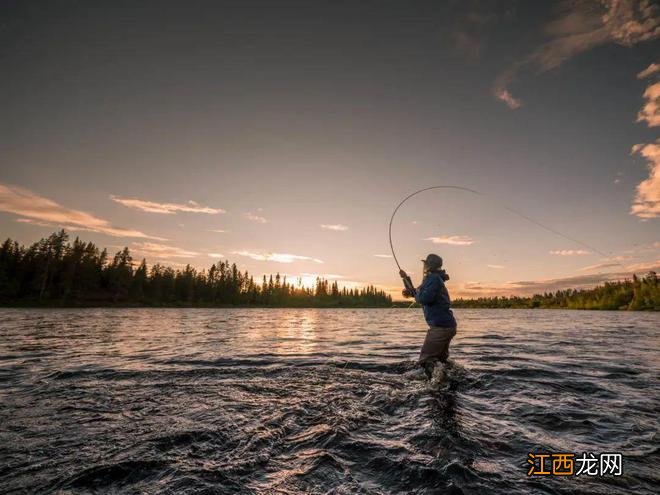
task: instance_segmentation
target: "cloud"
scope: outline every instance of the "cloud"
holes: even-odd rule
[[[244,212],[244,217],[251,221],[264,224],[267,223],[267,219],[262,216],[255,214],[251,212],[246,212],[245,214]],[[261,209],[258,210],[261,211]]]
[[[21,223],[25,223],[42,227],[49,227],[47,228],[57,227],[57,225],[50,223],[31,219],[27,218],[18,218],[17,217],[16,222]],[[69,229],[72,230],[82,230],[80,229]]]
[[[632,273],[599,273],[597,274],[588,274],[555,279],[524,281],[507,282],[499,285],[490,285],[468,282],[459,287],[455,292],[460,297],[475,297],[486,296],[484,297],[519,295],[529,295],[537,293],[549,292],[553,292],[558,290],[588,288],[608,281],[619,280],[632,277]]]
[[[207,253],[209,257],[218,259],[226,257],[223,254],[219,253]]]
[[[182,249],[177,247],[148,242],[133,242],[132,245],[135,251],[147,257],[160,258],[190,258],[199,255],[199,253]]]
[[[326,230],[339,231],[344,231],[348,230],[348,227],[344,225],[340,224],[320,224],[321,228]]]
[[[633,257],[629,255],[618,255],[607,259],[620,262],[622,261],[631,260]]]
[[[645,69],[641,71],[637,74],[637,78],[640,79],[644,79],[653,75],[660,73],[660,64],[658,63],[652,63]]]
[[[660,36],[660,12],[653,0],[610,0],[602,3],[608,8],[602,19],[604,27],[609,33],[611,40],[623,46],[631,46],[640,42],[656,39]]]
[[[633,245],[633,247],[622,252],[631,253],[646,253],[650,251],[652,252],[660,249],[660,241],[653,242],[639,244],[637,243]],[[627,256],[629,259],[633,256]]]
[[[566,256],[577,256],[590,254],[589,251],[581,249],[575,250],[569,249],[566,249],[562,250],[557,250],[549,251],[549,253],[553,255]]]
[[[649,127],[655,127],[660,126],[660,82],[656,82],[656,83],[649,85],[646,89],[643,95],[645,102],[642,108],[638,112],[636,121],[641,122],[645,121]]]
[[[634,272],[660,271],[660,259],[654,261],[648,262],[642,262],[634,264],[628,265],[626,268],[631,271]]]
[[[505,88],[499,88],[496,93],[496,98],[504,102],[511,109],[516,109],[522,107],[522,102],[520,99],[513,97],[509,91]]]
[[[592,265],[587,266],[580,269],[580,271],[586,271],[601,270],[605,268],[609,268],[618,267],[619,265],[618,263],[609,261],[608,262],[604,262]]]
[[[595,269],[601,269],[607,267],[624,267],[623,262],[628,261],[633,259],[633,257],[629,255],[619,255],[615,256],[611,256],[603,259],[602,258],[600,263],[592,265],[587,266],[580,269],[580,271],[587,271]]]
[[[196,266],[192,263],[187,263],[170,260],[163,260],[159,259],[157,263],[158,265],[163,266],[170,267],[175,269],[179,268],[179,269],[187,267],[187,266],[191,266],[199,270],[203,270],[207,267],[200,267]]]
[[[72,230],[82,230],[96,232],[116,237],[150,238],[160,240],[164,239],[146,234],[141,231],[112,226],[108,221],[101,219],[83,211],[67,208],[50,199],[43,197],[23,188],[0,183],[0,210],[22,216],[21,222],[45,226],[56,226]]]
[[[220,233],[224,233],[228,232],[226,230],[218,229],[207,229],[208,232]]]
[[[641,182],[636,187],[636,194],[631,207],[630,213],[642,219],[650,219],[660,216],[660,138],[655,143],[645,144],[638,144],[632,147],[631,153],[640,155],[646,159],[649,172],[649,177]]]
[[[660,36],[659,8],[650,0],[606,0],[602,1],[590,0],[565,0],[559,3],[557,13],[554,19],[546,25],[544,30],[550,39],[521,60],[510,65],[496,78],[493,88],[494,96],[514,109],[519,107],[521,102],[510,93],[509,87],[518,77],[521,71],[529,69],[538,74],[554,69],[571,58],[594,47],[610,42],[629,47],[643,41],[652,40]]]
[[[316,258],[285,253],[268,253],[243,250],[241,251],[234,251],[233,254],[250,258],[259,261],[269,261],[281,263],[292,263],[295,261],[312,261],[316,263],[323,263],[323,261]]]
[[[468,236],[462,235],[455,235],[451,236],[447,236],[431,237],[423,239],[433,242],[435,244],[461,245],[465,246],[474,244],[474,240]]]
[[[639,183],[636,187],[636,193],[631,208],[630,213],[644,220],[660,216],[660,138],[653,143],[634,145],[631,150],[631,154],[638,154],[646,159],[649,172],[648,178]],[[643,95],[646,102],[637,114],[637,122],[646,122],[649,127],[655,127],[660,126],[660,80],[647,87]],[[654,63],[637,75],[638,78],[644,78],[660,73],[660,64]]]
[[[504,269],[505,267],[506,266],[494,264],[487,264],[486,266],[493,269]]]
[[[178,212],[203,213],[208,214],[213,214],[226,213],[223,209],[202,206],[193,201],[189,201],[185,204],[171,203],[161,203],[135,198],[124,198],[112,195],[109,197],[116,202],[130,208],[152,213],[165,214],[174,214]]]
[[[392,258],[392,256],[388,254],[375,254],[372,256],[376,257],[381,258]]]
[[[626,266],[626,271],[609,272],[579,275],[562,278],[539,280],[506,282],[499,285],[489,285],[471,282],[464,283],[454,291],[458,297],[485,297],[519,295],[526,295],[570,289],[586,289],[610,281],[624,280],[632,278],[633,273],[644,273],[650,271],[660,271],[660,259],[654,261],[634,264]],[[612,263],[612,266],[621,266]]]

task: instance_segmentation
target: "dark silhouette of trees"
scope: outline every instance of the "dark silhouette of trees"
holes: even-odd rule
[[[578,290],[574,289],[560,290],[553,293],[536,294],[530,297],[511,296],[507,297],[484,297],[473,299],[458,299],[452,302],[454,307],[473,308],[556,308],[579,309],[608,310],[660,310],[660,285],[657,274],[651,271],[641,279],[634,274],[632,280],[628,280],[613,282],[607,282],[594,288]]]
[[[319,278],[314,289],[305,287],[299,282],[295,286],[279,274],[264,277],[258,284],[247,271],[241,272],[235,264],[224,261],[214,264],[207,270],[199,271],[189,265],[180,271],[157,263],[149,268],[144,258],[138,263],[133,260],[128,248],[121,249],[110,261],[106,250],[101,251],[92,242],[85,242],[76,237],[71,244],[67,232],[62,230],[25,248],[9,238],[0,247],[0,305],[60,305],[83,306],[115,305],[250,306],[297,307],[347,307],[392,306],[391,296],[371,286],[359,289],[339,289],[337,282],[330,283],[326,280]]]
[[[207,270],[199,271],[189,265],[180,271],[157,263],[149,268],[144,258],[137,264],[126,247],[109,259],[107,251],[76,238],[70,243],[68,233],[61,230],[27,247],[9,239],[0,245],[0,305],[140,305],[326,307],[392,306],[391,297],[372,286],[360,288],[340,288],[337,282],[318,278],[313,288],[304,287],[299,279],[295,285],[279,274],[265,276],[257,283],[248,272],[240,272],[237,266],[226,261],[217,262]],[[633,276],[631,280],[611,282],[589,289],[569,289],[530,296],[490,297],[454,300],[454,307],[479,308],[538,308],[660,310],[660,284],[654,271],[642,277]]]

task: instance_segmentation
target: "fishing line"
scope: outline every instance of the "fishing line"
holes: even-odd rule
[[[497,201],[499,207],[543,229],[572,242],[587,248],[592,251],[615,263],[625,269],[627,268],[609,255],[585,242],[567,235],[532,218]],[[464,191],[479,196],[486,196],[485,194],[470,188],[453,185],[441,185],[428,187],[415,191],[404,198],[395,208],[390,219],[389,226],[389,243],[393,258],[399,270],[402,270],[397,258],[393,244],[392,237],[392,228],[394,217],[403,204],[408,200],[416,195],[429,190],[440,189],[452,189]]]

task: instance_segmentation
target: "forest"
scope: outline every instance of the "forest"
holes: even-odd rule
[[[136,263],[126,247],[111,257],[91,242],[85,242],[76,237],[71,243],[64,229],[26,247],[8,238],[0,247],[0,306],[190,306],[319,307],[376,307],[409,306],[407,302],[392,302],[391,296],[371,285],[358,289],[339,288],[338,283],[318,278],[313,288],[290,282],[279,274],[264,276],[257,283],[247,271],[240,272],[235,264],[223,261],[214,264],[207,270],[198,270],[188,265],[180,270],[157,263],[149,267],[144,259]],[[628,280],[608,282],[590,289],[570,289],[529,296],[487,297],[454,300],[452,306],[458,308],[555,308],[611,310],[660,310],[660,285],[655,271],[641,277],[633,276]]]
[[[198,270],[188,265],[183,270],[157,264],[149,267],[144,259],[135,263],[128,248],[124,248],[112,257],[92,243],[75,238],[71,243],[67,231],[61,230],[27,247],[7,238],[0,248],[0,306],[209,306],[303,307],[388,307],[392,305],[391,296],[371,286],[355,289],[339,288],[337,283],[318,278],[313,289],[291,283],[278,274],[263,277],[259,283],[246,271],[240,272],[236,265],[224,260],[214,264],[207,270]]]
[[[644,278],[633,275],[631,280],[609,282],[589,289],[574,289],[560,290],[550,293],[538,294],[528,297],[513,296],[507,297],[483,297],[475,299],[458,299],[453,302],[453,306],[459,308],[556,308],[602,310],[660,310],[660,286],[656,272],[651,271]]]

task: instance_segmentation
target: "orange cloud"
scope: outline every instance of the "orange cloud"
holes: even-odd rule
[[[516,109],[522,107],[522,102],[520,99],[513,97],[509,91],[505,88],[500,88],[496,93],[496,98],[504,102],[511,109]]]
[[[25,217],[19,221],[46,226],[57,226],[72,230],[83,230],[101,233],[112,236],[121,237],[149,238],[159,240],[165,240],[158,237],[148,235],[140,231],[112,226],[108,221],[101,219],[83,211],[65,207],[50,199],[43,197],[23,188],[0,183],[0,211],[12,213]]]
[[[577,288],[585,288],[592,287],[607,281],[627,279],[632,277],[631,273],[602,273],[597,274],[588,274],[556,279],[507,282],[498,285],[492,284],[484,284],[473,282],[468,282],[460,285],[454,290],[449,291],[458,297],[465,297],[469,298],[520,295],[531,295],[536,293],[551,292],[558,290]]]
[[[655,127],[660,126],[660,82],[657,82],[647,87],[643,95],[645,101],[644,105],[637,115],[637,122],[641,122],[646,121],[649,127]]]
[[[320,224],[321,228],[326,230],[339,231],[344,231],[348,230],[348,227],[344,225],[340,224]]]
[[[113,195],[109,197],[114,201],[127,207],[152,213],[167,214],[174,214],[178,212],[203,213],[208,214],[213,214],[226,213],[223,209],[202,206],[192,200],[185,204],[171,203],[161,203],[133,198],[121,198]]]
[[[538,47],[520,61],[516,62],[505,69],[495,81],[493,89],[493,95],[513,109],[518,108],[521,102],[509,93],[508,87],[518,76],[523,69],[531,69],[538,74],[554,69],[571,58],[594,47],[610,42],[629,47],[641,42],[655,39],[660,36],[659,8],[650,0],[607,0],[600,2],[589,0],[566,0],[559,3],[557,16],[545,26],[545,31],[551,39]]]
[[[471,245],[475,242],[471,237],[463,235],[454,235],[450,236],[442,236],[425,238],[424,240],[432,241],[435,244],[460,245],[464,246]]]
[[[660,73],[660,64],[656,63],[652,63],[645,69],[641,71],[637,74],[637,78],[640,79],[644,79],[648,77],[657,73]]]
[[[135,242],[132,244],[134,251],[148,257],[159,258],[190,258],[199,255],[199,253],[182,249],[177,247],[148,242]]]
[[[601,270],[605,268],[609,268],[618,267],[619,265],[620,264],[612,261],[606,261],[608,262],[604,262],[592,265],[587,266],[580,269],[580,271],[588,271]]]
[[[251,212],[247,212],[243,215],[249,220],[257,223],[261,223],[263,224],[267,223],[267,222],[266,218],[260,215],[255,214]]]
[[[241,256],[248,257],[254,260],[261,261],[271,261],[281,263],[292,263],[295,261],[312,261],[316,263],[323,263],[323,261],[319,259],[311,257],[291,254],[287,253],[268,253],[243,250],[241,251],[235,251],[231,253]]]
[[[589,251],[581,249],[575,250],[569,249],[566,249],[562,250],[557,250],[549,251],[550,254],[562,256],[574,256],[585,255],[589,254]]]
[[[631,271],[635,272],[660,271],[660,259],[654,261],[648,262],[642,262],[630,265],[629,264],[626,268]]]
[[[625,271],[584,274],[562,278],[507,282],[500,284],[483,284],[476,282],[468,282],[461,284],[450,292],[456,296],[469,298],[520,295],[530,295],[538,293],[551,292],[559,290],[589,288],[610,281],[630,279],[634,273],[642,274],[649,271],[660,271],[660,258],[654,261],[637,263],[625,266]],[[600,268],[622,266],[616,263],[604,263],[587,267],[581,270],[590,270]]]
[[[649,177],[637,185],[636,190],[636,194],[631,207],[630,213],[644,219],[650,219],[660,216],[660,139],[654,143],[648,144],[638,144],[632,147],[631,153],[643,156],[647,161],[647,165],[649,172]]]

